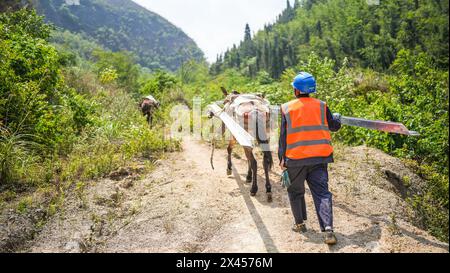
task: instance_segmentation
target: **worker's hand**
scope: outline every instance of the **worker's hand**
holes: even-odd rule
[[[342,114],[336,113],[333,114],[333,119],[340,121],[342,116],[340,115]]]
[[[279,165],[280,167],[283,171],[287,169],[285,166],[284,158]]]

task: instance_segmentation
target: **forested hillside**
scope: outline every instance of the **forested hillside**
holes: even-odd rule
[[[379,4],[368,5],[366,0],[296,0],[294,6],[287,2],[287,7],[274,24],[267,24],[263,30],[257,32],[255,37],[251,37],[251,32],[247,25],[245,38],[241,44],[232,48],[220,56],[212,68],[212,73],[216,74],[228,68],[234,68],[243,69],[248,76],[255,77],[258,71],[266,71],[273,78],[279,78],[286,68],[294,67],[301,60],[306,60],[311,51],[315,51],[321,58],[328,57],[336,62],[336,68],[346,59],[351,67],[371,68],[377,71],[385,71],[390,68],[400,50],[409,50],[416,54],[426,52],[436,66],[442,68],[446,68],[448,64],[448,52],[449,48],[448,31],[448,14],[449,2],[445,0],[430,1],[412,0],[384,0]]]
[[[151,69],[163,69],[175,71],[182,63],[191,59],[200,60],[204,57],[202,51],[196,46],[195,42],[182,31],[160,16],[138,5],[130,0],[84,0],[77,3],[69,4],[64,0],[33,0],[33,3],[39,14],[45,15],[45,20],[61,28],[94,40],[105,48],[115,52],[124,50],[132,52],[137,58],[138,63]]]
[[[31,0],[2,0],[0,3],[0,12],[3,12],[9,10],[9,11],[13,11],[21,8],[25,6],[30,3]]]

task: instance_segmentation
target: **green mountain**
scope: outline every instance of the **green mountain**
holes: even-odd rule
[[[127,50],[133,52],[141,65],[153,69],[163,68],[174,71],[184,62],[192,59],[199,60],[203,59],[203,54],[192,39],[181,30],[162,17],[142,7],[130,0],[32,0],[37,12],[45,16],[47,21],[65,30],[80,34],[93,40],[104,47],[113,51]]]
[[[218,58],[216,63],[211,68],[212,74],[217,74],[228,68],[236,68],[253,77],[260,71],[265,71],[273,78],[279,78],[285,69],[294,67],[301,61],[305,61],[308,55],[314,50],[321,58],[327,57],[334,60],[339,66],[346,58],[350,66],[355,67],[371,68],[377,71],[386,71],[392,64],[401,50],[410,50],[415,54],[423,53],[429,56],[435,65],[443,69],[448,66],[449,37],[448,32],[449,0],[426,1],[418,0],[384,0],[380,1],[358,0],[296,0],[292,6],[288,0],[286,8],[275,23],[267,25],[253,37],[250,36],[250,29],[246,28],[246,37],[239,46],[235,46]]]
[[[4,0],[0,1],[0,12],[10,11],[14,11],[19,9],[27,4],[28,0]]]

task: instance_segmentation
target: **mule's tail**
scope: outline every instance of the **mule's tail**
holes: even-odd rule
[[[255,111],[256,115],[256,139],[258,143],[261,147],[264,153],[264,163],[268,164],[270,170],[271,169],[272,169],[274,163],[273,160],[271,149],[270,150],[269,128],[268,124],[269,120],[267,114],[258,110]]]

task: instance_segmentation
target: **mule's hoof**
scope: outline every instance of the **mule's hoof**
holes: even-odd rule
[[[267,193],[267,200],[270,204],[273,200],[272,195],[272,193]]]
[[[255,195],[257,194],[252,192],[249,194],[253,197],[257,196]]]
[[[227,169],[227,174],[228,176],[232,175],[232,170],[231,169]]]
[[[246,178],[246,183],[251,183],[252,182],[252,178]]]

